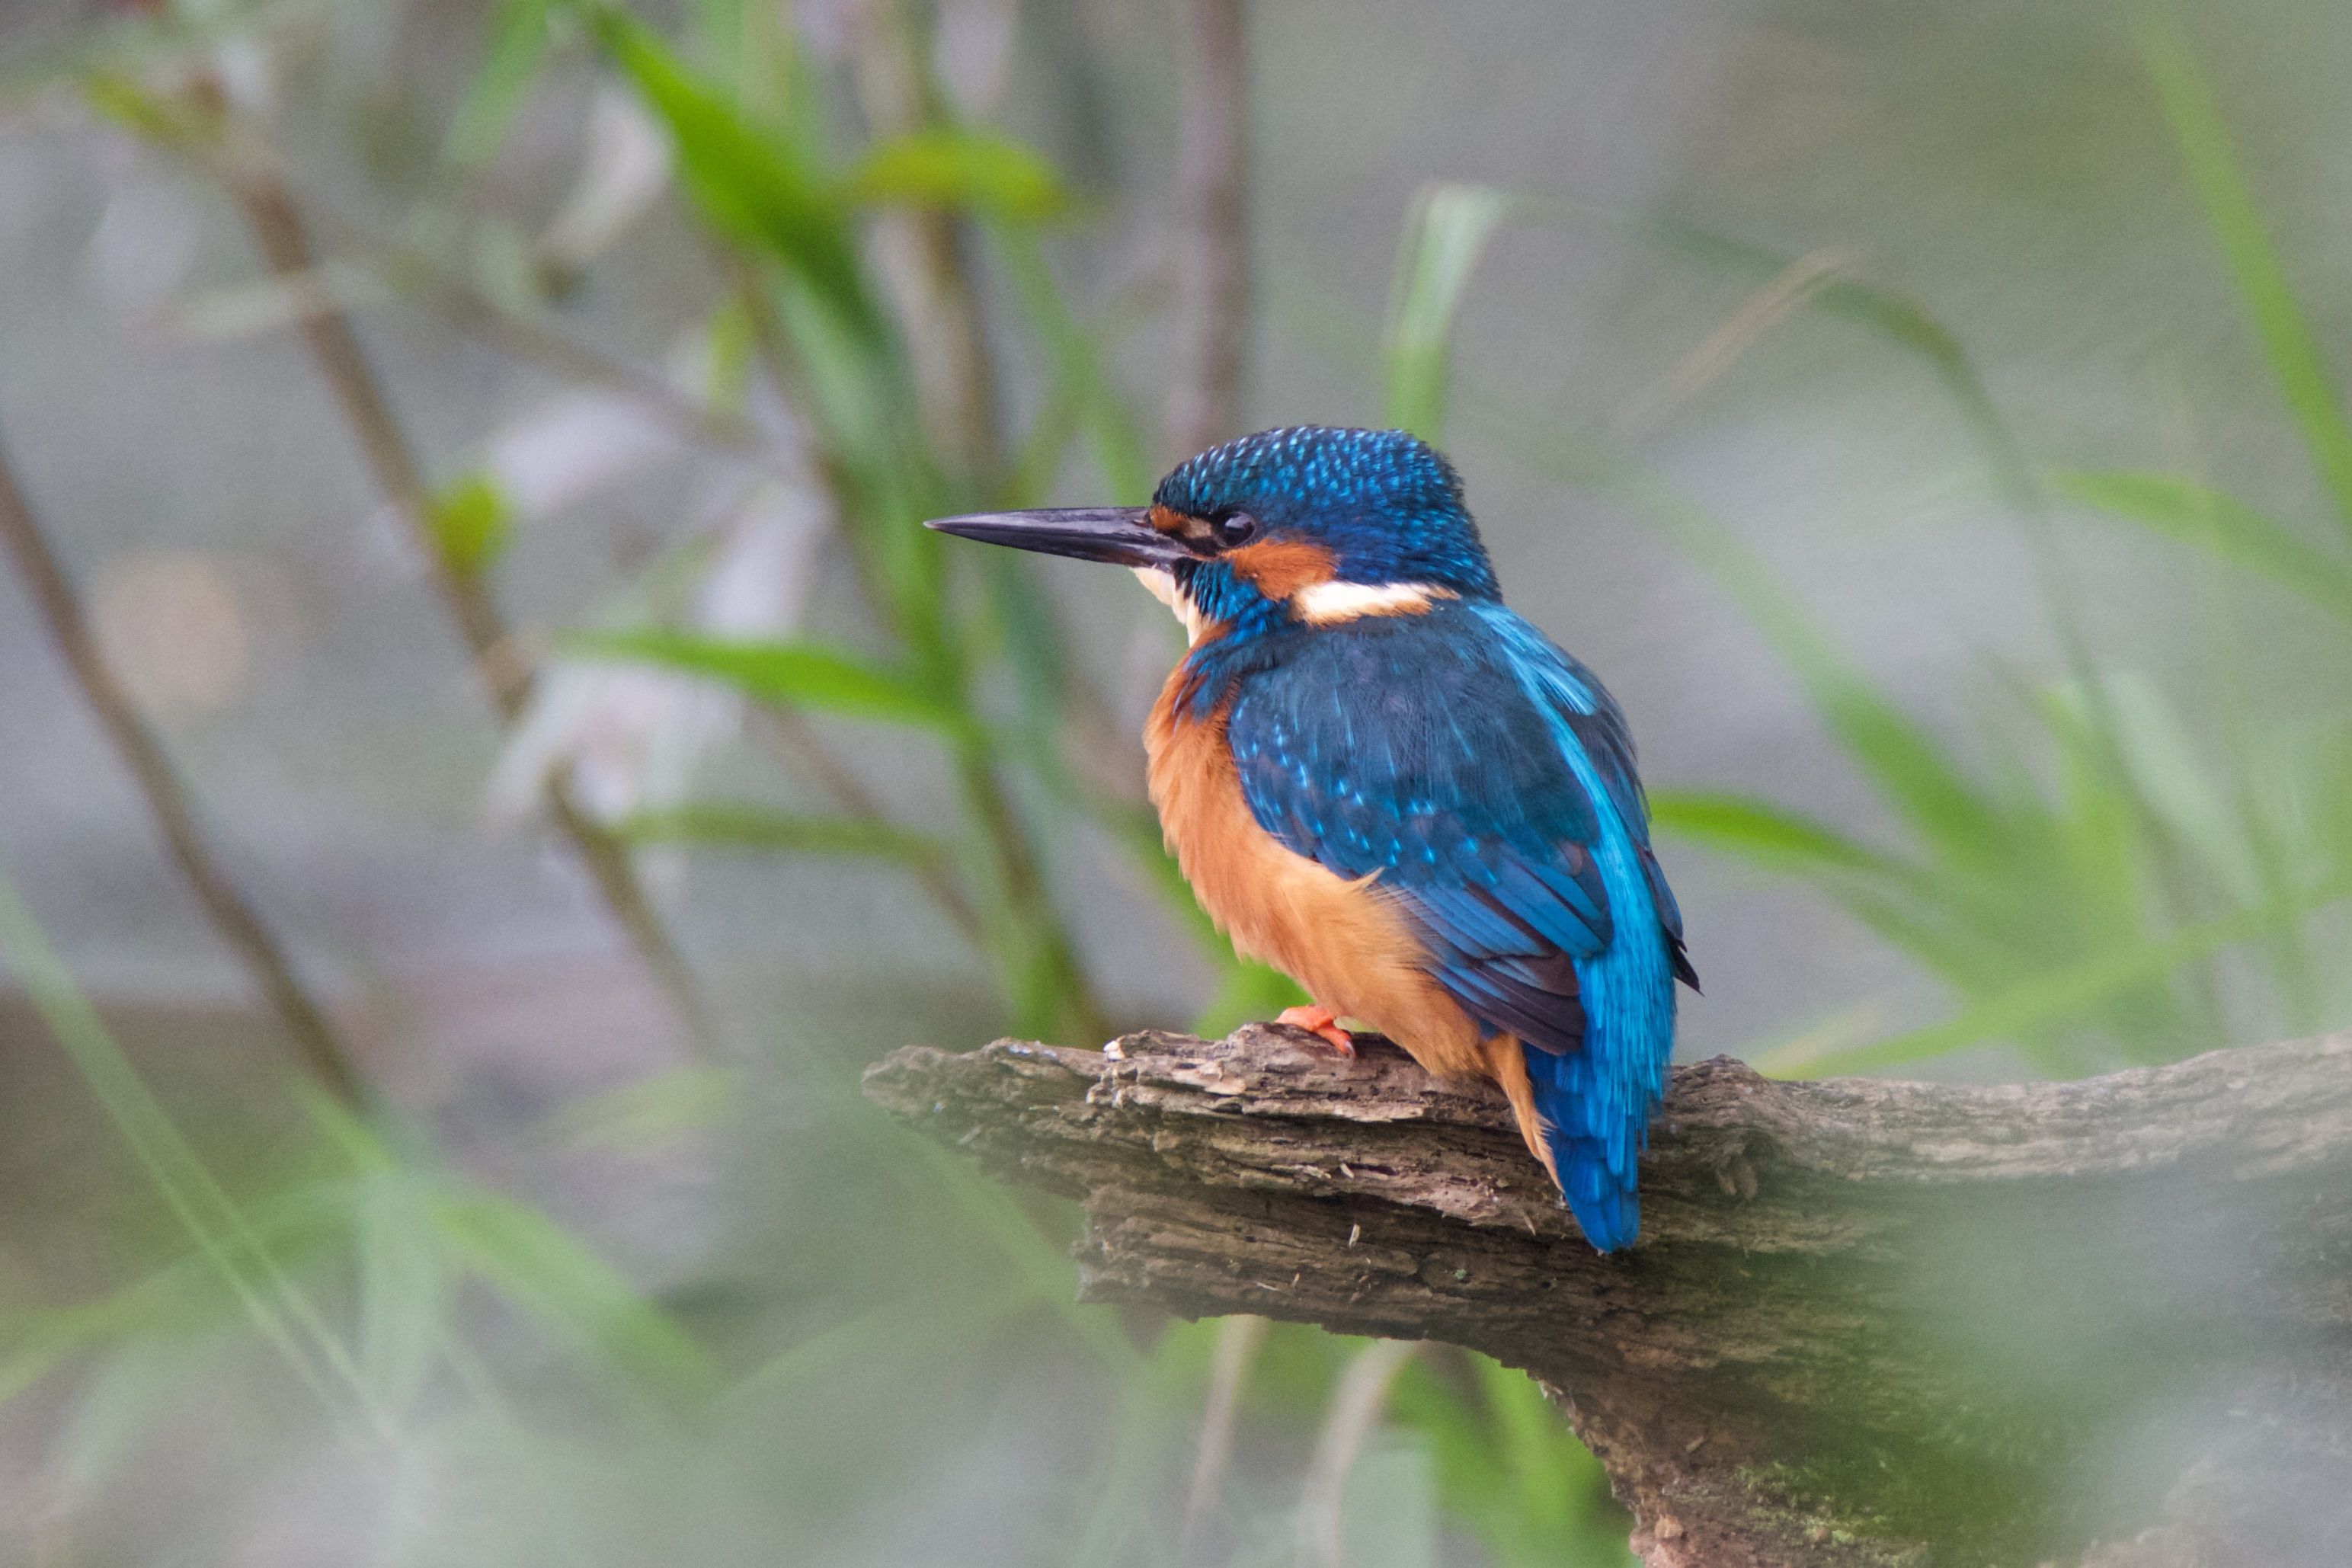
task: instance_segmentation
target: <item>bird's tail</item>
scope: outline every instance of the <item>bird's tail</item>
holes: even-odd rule
[[[1638,1123],[1612,1159],[1612,1141],[1576,1131],[1591,1112],[1583,1095],[1584,1053],[1556,1054],[1525,1047],[1507,1035],[1486,1041],[1491,1073],[1506,1091],[1526,1144],[1550,1173],[1588,1239],[1599,1251],[1611,1252],[1631,1245],[1638,1234],[1640,1215],[1636,1167],[1642,1138]],[[1646,1121],[1647,1105],[1636,1114]]]

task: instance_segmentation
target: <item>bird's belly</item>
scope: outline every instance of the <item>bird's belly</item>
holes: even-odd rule
[[[1146,736],[1150,795],[1170,847],[1202,907],[1241,952],[1289,974],[1334,1014],[1362,1020],[1395,1040],[1432,1071],[1453,1077],[1489,1071],[1475,1024],[1429,976],[1419,940],[1371,879],[1347,879],[1285,847],[1259,826],[1247,805],[1227,746],[1222,712],[1207,721],[1188,721],[1176,709],[1173,680],[1153,710]]]

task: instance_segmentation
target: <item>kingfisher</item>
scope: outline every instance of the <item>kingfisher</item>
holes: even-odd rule
[[[1170,847],[1201,904],[1240,952],[1285,972],[1315,1000],[1280,1016],[1352,1058],[1349,1019],[1388,1036],[1438,1078],[1492,1079],[1591,1243],[1605,1253],[1632,1245],[1639,1230],[1637,1165],[1673,1050],[1676,980],[1696,988],[1676,903],[1649,842],[1647,806],[1624,714],[1592,673],[1506,605],[1454,468],[1407,431],[1298,426],[1245,436],[1188,458],[1160,482],[1150,506],[1037,510],[940,518],[929,527],[969,539],[1131,568],[1182,620],[1190,641],[1147,720],[1148,786]]]

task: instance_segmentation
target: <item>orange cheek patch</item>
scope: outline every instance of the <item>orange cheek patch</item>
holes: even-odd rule
[[[1303,589],[1333,580],[1337,563],[1331,552],[1314,543],[1292,541],[1256,542],[1231,551],[1223,557],[1236,576],[1251,583],[1268,599],[1287,600]]]
[[[1161,533],[1181,536],[1186,534],[1192,521],[1183,514],[1163,505],[1154,504],[1148,510],[1147,520],[1150,526]]]

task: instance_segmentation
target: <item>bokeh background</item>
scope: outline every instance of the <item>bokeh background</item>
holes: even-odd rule
[[[1224,5],[1216,0],[190,0],[109,5],[15,0],[0,12],[0,443],[16,487],[0,637],[0,1562],[1618,1564],[1626,1529],[1594,1467],[1523,1377],[1437,1346],[1407,1354],[1294,1328],[1171,1324],[1075,1305],[1068,1211],[997,1190],[862,1106],[857,1071],[893,1046],[1230,1025],[1288,999],[1205,931],[1155,847],[1135,734],[1181,636],[1123,576],[944,548],[917,521],[989,504],[1139,499],[1191,437],[1285,423],[1406,424],[1454,456],[1513,603],[1602,674],[1631,713],[1706,995],[1686,1000],[1682,1047],[1797,1073],[2065,1076],[2330,1026],[2352,1015],[2339,899],[2352,885],[2352,441],[2331,376],[2351,308],[2352,18],[2308,0],[2126,5],[1990,0]],[[239,942],[158,831],[158,791],[258,924]],[[2070,1519],[2103,1521],[2120,1459],[2087,1466]],[[1202,345],[1242,345],[1237,388]],[[133,731],[168,768],[125,766]]]

